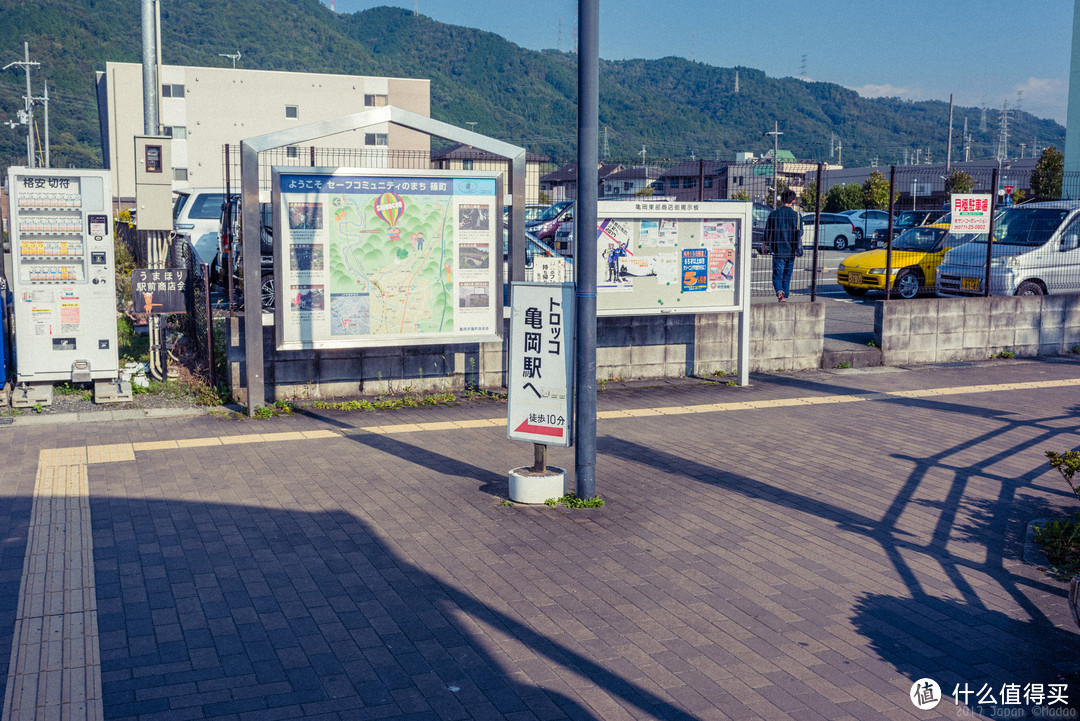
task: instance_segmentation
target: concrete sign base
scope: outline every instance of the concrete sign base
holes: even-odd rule
[[[564,469],[549,466],[546,471],[534,472],[531,468],[525,467],[515,469],[509,472],[509,497],[512,502],[526,504],[542,504],[549,499],[558,499],[565,495],[566,473]]]

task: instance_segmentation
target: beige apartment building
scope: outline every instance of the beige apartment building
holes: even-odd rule
[[[389,105],[430,117],[430,80],[163,65],[160,69],[159,120],[162,134],[172,137],[171,153],[174,190],[192,187],[222,187],[224,183],[223,147],[226,143],[236,150],[238,160],[240,140]],[[106,167],[112,170],[113,197],[121,202],[135,199],[134,136],[144,134],[142,64],[108,62],[105,71],[97,73],[97,95],[103,151]],[[391,151],[429,152],[428,135],[389,123],[314,140],[307,145],[361,151],[366,158]]]

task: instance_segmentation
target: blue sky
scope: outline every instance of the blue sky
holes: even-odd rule
[[[1073,0],[1041,0],[1027,5],[997,0],[774,0],[768,3],[727,0],[680,0],[664,3],[653,0],[600,0],[600,55],[602,59],[653,58],[677,55],[719,67],[745,66],[759,69],[774,77],[804,76],[809,79],[836,83],[870,96],[947,100],[951,92],[957,104],[1000,110],[1003,103],[1065,124],[1073,11]],[[491,31],[520,46],[532,49],[560,48],[568,51],[576,47],[577,0],[333,0],[337,13],[349,13],[385,4],[415,10],[440,22]]]

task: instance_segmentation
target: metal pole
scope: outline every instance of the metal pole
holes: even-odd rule
[[[950,94],[949,115],[947,150],[946,172],[947,176],[951,170],[952,131],[953,123],[953,94]]]
[[[891,300],[891,294],[892,243],[894,227],[895,192],[896,174],[896,166],[892,164],[890,171],[889,200],[889,215],[886,240],[886,272],[884,281],[885,285],[885,300]]]
[[[816,300],[817,279],[819,256],[820,220],[821,190],[823,179],[823,172],[824,164],[819,162],[817,170],[817,191],[815,200],[814,219],[815,230],[814,237],[814,245],[812,251],[812,262],[813,260],[811,279],[811,303]]]
[[[28,127],[27,145],[28,159],[28,164],[30,168],[38,167],[37,156],[35,150],[35,136],[33,114],[33,99],[31,91],[30,68],[30,64],[28,48],[28,41],[24,41],[24,64],[26,84],[26,95],[25,106],[27,115]]]
[[[234,264],[233,251],[234,241],[232,229],[236,215],[239,211],[239,203],[232,200],[231,185],[231,162],[230,145],[225,143],[224,147],[225,202],[229,208],[226,217],[226,226],[221,229],[224,248],[222,272],[225,276],[228,301],[228,314],[230,318],[234,317]],[[260,240],[260,255],[261,253],[261,238]]]
[[[204,309],[206,316],[206,325],[207,323],[206,335],[208,362],[209,384],[211,389],[215,389],[214,364],[214,346],[212,309],[210,293],[210,281],[209,264],[202,263],[203,277]]]
[[[990,204],[990,229],[987,239],[987,245],[983,293],[984,297],[988,297],[990,293],[991,263],[992,257],[992,247],[994,224],[994,218],[996,211],[996,204],[998,181],[998,169],[993,167],[991,184],[992,190]]]
[[[592,498],[596,496],[595,475],[596,451],[596,265],[598,170],[598,128],[599,0],[578,0],[579,39],[578,44],[578,155],[579,189],[575,217],[578,248],[576,252],[577,279],[576,414],[576,486],[578,498]]]
[[[44,95],[43,99],[44,107],[44,123],[45,127],[44,148],[44,163],[43,167],[47,168],[51,167],[49,141],[49,117],[48,104],[49,100],[47,80],[44,85]]]
[[[141,11],[143,91],[144,113],[144,134],[149,135],[158,135],[158,87],[156,65],[155,13],[154,0],[142,0]]]
[[[698,198],[699,202],[704,200],[704,159],[699,159]],[[646,183],[647,181],[647,174],[646,176]]]

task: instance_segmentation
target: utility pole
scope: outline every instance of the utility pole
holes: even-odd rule
[[[946,167],[946,174],[950,173],[951,167],[952,134],[953,120],[953,94],[950,94],[949,115],[947,148]]]
[[[778,131],[778,121],[774,121],[774,131],[764,132],[764,136],[772,135],[774,140],[773,173],[773,200],[772,205],[773,209],[777,209],[779,191],[778,184],[778,136],[784,133]]]
[[[24,41],[24,60],[10,63],[2,69],[6,70],[17,65],[24,69],[26,81],[26,93],[24,97],[24,110],[20,111],[18,123],[9,122],[10,127],[14,128],[16,124],[24,124],[28,126],[27,145],[27,164],[29,168],[37,167],[35,148],[35,134],[33,118],[33,109],[34,99],[31,91],[30,66],[40,66],[37,62],[29,61],[28,41]]]

